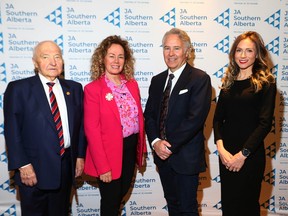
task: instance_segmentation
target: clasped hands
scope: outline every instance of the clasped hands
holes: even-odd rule
[[[219,153],[222,164],[230,171],[237,172],[239,172],[242,167],[244,164],[246,158],[241,152],[241,151],[233,155],[231,153],[224,149],[222,149]]]
[[[158,156],[159,157],[163,160],[165,160],[173,153],[167,148],[171,147],[171,144],[165,140],[159,140],[155,143],[154,143],[153,147],[155,151],[155,152]]]

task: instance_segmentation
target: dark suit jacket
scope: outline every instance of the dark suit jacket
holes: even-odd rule
[[[37,187],[41,189],[56,189],[60,187],[61,171],[61,162],[59,141],[48,101],[42,84],[38,75],[32,77],[11,82],[8,85],[4,95],[4,121],[5,127],[4,132],[8,153],[8,170],[15,170],[15,178],[16,184],[21,184],[18,168],[27,164],[32,163],[38,180]],[[83,90],[81,84],[72,81],[64,80],[60,80],[66,102],[68,117],[71,142],[72,173],[74,177],[76,157],[80,157],[84,158],[85,154],[85,139],[83,127]]]
[[[193,175],[206,170],[205,156],[203,127],[211,105],[211,94],[212,94],[210,77],[204,72],[198,69],[192,67],[187,63],[171,93],[166,122],[166,131],[167,141],[173,146],[169,149],[174,153],[167,159],[171,166],[177,173]],[[162,99],[164,86],[168,75],[168,70],[167,70],[153,77],[149,89],[149,96],[144,113],[146,133],[150,144],[155,139],[160,137],[159,125],[161,102]],[[161,167],[162,160],[154,153],[154,161],[158,167]]]

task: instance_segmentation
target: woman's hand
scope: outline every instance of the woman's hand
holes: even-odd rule
[[[223,141],[221,140],[217,140],[216,145],[217,143],[217,147],[218,153],[220,157],[222,163],[227,169],[228,164],[233,157],[233,155],[224,148]]]
[[[239,172],[242,167],[244,164],[246,157],[244,156],[243,155],[241,151],[239,152],[233,156],[233,157],[227,164],[228,169],[231,171],[235,172]]]
[[[100,180],[106,183],[108,183],[112,181],[112,172],[110,171],[101,175],[100,176]]]

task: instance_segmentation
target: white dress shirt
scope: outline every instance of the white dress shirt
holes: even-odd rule
[[[70,137],[69,126],[67,110],[66,102],[64,96],[62,88],[58,79],[57,78],[53,81],[55,84],[53,87],[53,91],[57,101],[58,106],[60,113],[63,131],[64,143],[64,148],[66,148],[70,147]],[[50,105],[49,88],[47,84],[47,82],[51,82],[50,80],[46,79],[43,75],[39,73],[39,76],[45,91],[48,102],[49,106]]]

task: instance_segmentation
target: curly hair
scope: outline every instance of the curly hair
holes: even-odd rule
[[[108,50],[111,46],[113,44],[117,44],[121,46],[124,50],[125,61],[122,73],[128,81],[134,77],[134,66],[135,60],[133,56],[133,52],[131,48],[129,46],[128,41],[127,41],[116,35],[112,35],[114,36],[109,36],[102,41],[95,50],[92,56],[91,61],[91,68],[90,66],[91,74],[91,80],[96,80],[98,79],[105,74],[105,70],[104,59],[106,55]]]
[[[248,38],[255,44],[256,50],[256,58],[252,68],[252,82],[255,88],[255,92],[260,91],[263,87],[263,85],[268,85],[275,82],[275,79],[273,75],[270,70],[269,64],[271,60],[269,58],[267,49],[265,47],[262,37],[256,32],[252,31],[248,31],[238,36],[235,40],[231,48],[229,55],[229,64],[224,76],[222,79],[222,89],[227,90],[232,86],[240,71],[239,67],[235,61],[235,54],[238,44],[243,40]]]

